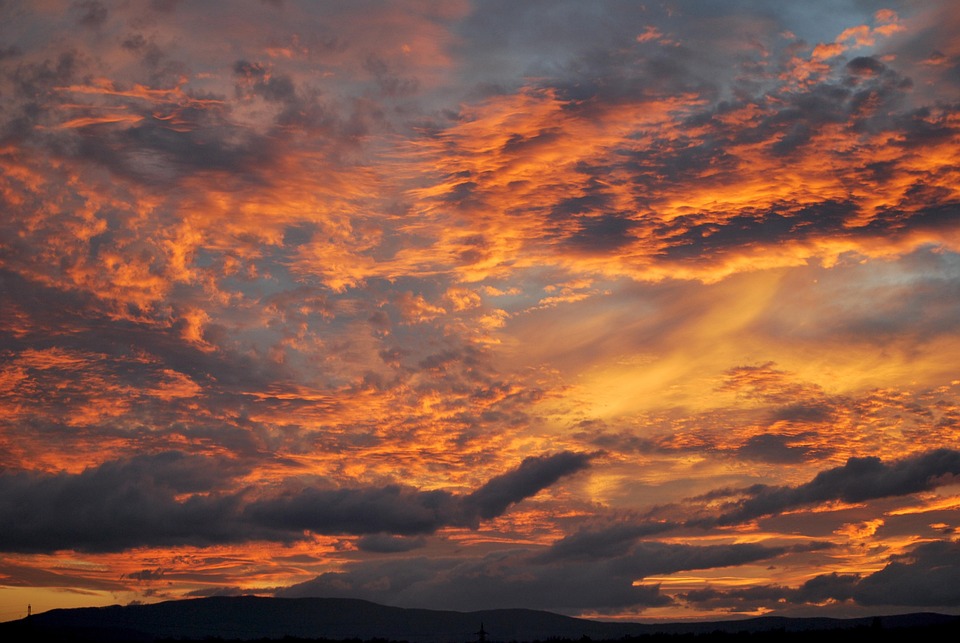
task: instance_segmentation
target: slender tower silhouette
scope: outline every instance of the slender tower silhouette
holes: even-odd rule
[[[481,622],[481,626],[479,631],[475,634],[478,636],[478,643],[486,643],[486,632],[483,625],[483,622]]]
[[[31,616],[32,608],[31,604],[28,604],[27,609],[27,617],[29,618]]]

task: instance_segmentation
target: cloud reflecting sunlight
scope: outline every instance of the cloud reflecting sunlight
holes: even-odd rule
[[[950,2],[558,2],[408,0],[340,3],[243,0],[225,12],[178,0],[0,2],[0,525],[0,621],[59,607],[232,594],[359,597],[391,605],[466,610],[523,606],[597,618],[672,620],[758,614],[847,616],[924,610],[960,613],[960,595],[949,581],[960,572],[960,45],[960,11]]]

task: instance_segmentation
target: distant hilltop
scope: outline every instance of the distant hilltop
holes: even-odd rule
[[[845,629],[915,630],[924,627],[934,634],[960,633],[960,616],[925,613],[852,619],[759,617],[746,620],[657,624],[606,622],[569,617],[543,611],[512,609],[461,612],[391,607],[354,599],[322,598],[274,598],[243,596],[168,601],[154,604],[53,610],[16,621],[0,623],[0,639],[7,642],[50,640],[81,642],[138,642],[222,639],[244,641],[291,638],[337,641],[405,641],[409,643],[474,643],[479,636],[489,643],[557,640],[627,640],[657,634],[766,633],[806,633]]]

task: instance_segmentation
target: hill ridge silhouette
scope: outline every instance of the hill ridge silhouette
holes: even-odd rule
[[[546,611],[518,608],[483,610],[469,612],[395,607],[353,598],[283,598],[248,596],[184,599],[137,605],[56,609],[0,624],[0,636],[4,641],[41,640],[44,636],[66,641],[138,641],[219,639],[244,641],[291,638],[335,641],[382,640],[415,643],[469,643],[475,641],[482,622],[488,641],[621,640],[656,635],[697,635],[713,633],[806,632],[871,627],[896,628],[949,627],[951,632],[960,631],[960,616],[923,612],[891,616],[844,619],[824,617],[793,618],[772,616],[735,620],[662,623],[610,622],[571,617]]]

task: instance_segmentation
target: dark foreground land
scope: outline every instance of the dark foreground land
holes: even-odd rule
[[[485,639],[484,643],[579,643],[598,642],[639,643],[788,642],[822,641],[837,637],[854,637],[858,641],[937,641],[960,640],[960,616],[926,613],[854,619],[764,617],[735,621],[659,624],[599,622],[532,610],[494,610],[475,612],[403,609],[350,599],[288,599],[245,597],[221,597],[139,605],[53,610],[16,621],[0,623],[0,641],[15,643],[30,641],[60,641],[66,643],[170,643],[187,641],[265,643],[473,643]]]

